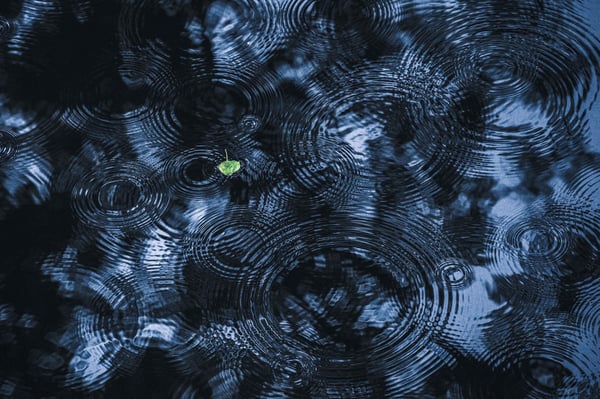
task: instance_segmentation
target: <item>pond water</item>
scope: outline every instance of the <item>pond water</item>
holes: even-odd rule
[[[2,0],[0,8],[0,398],[447,398],[600,398],[600,102],[600,5],[594,0],[412,0]]]

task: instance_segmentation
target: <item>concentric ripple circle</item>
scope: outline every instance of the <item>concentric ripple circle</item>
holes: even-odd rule
[[[255,115],[244,115],[238,122],[238,126],[241,131],[248,134],[256,132],[261,126],[261,121],[259,117]]]
[[[118,139],[126,133],[135,138],[143,137],[168,143],[176,142],[179,126],[172,113],[172,107],[175,82],[162,54],[158,54],[147,61],[141,60],[134,54],[124,53],[120,63],[107,61],[98,64],[73,87],[63,93],[64,100],[67,104],[66,111],[62,117],[63,122],[90,138],[108,140]],[[72,98],[77,98],[74,103]]]
[[[252,66],[254,60],[264,62],[274,51],[282,46],[287,40],[285,30],[281,29],[281,25],[276,23],[280,5],[279,3],[267,2],[252,0],[238,0],[230,2],[217,1],[210,4],[207,8],[203,21],[206,27],[206,35],[212,43],[216,63],[224,65],[234,62],[242,70]],[[234,18],[241,23],[235,24],[230,24]]]
[[[81,221],[95,227],[113,229],[135,229],[143,227],[157,220],[167,208],[169,199],[168,193],[162,185],[152,169],[143,164],[134,162],[124,162],[120,163],[113,163],[94,170],[81,178],[72,189],[72,208]]]
[[[89,271],[80,265],[74,283],[77,285],[83,283],[87,285],[77,290],[76,297],[81,305],[76,308],[73,315],[74,330],[71,336],[63,342],[73,355],[70,360],[66,381],[67,386],[77,388],[103,387],[108,380],[116,375],[127,375],[134,369],[146,343],[139,339],[145,318],[143,306],[139,301],[141,293],[139,284],[129,273],[107,274]]]
[[[487,242],[487,251],[496,266],[510,266],[515,273],[525,273],[540,277],[559,277],[570,276],[578,279],[591,277],[597,275],[598,250],[600,249],[600,215],[596,212],[588,213],[585,218],[581,211],[568,205],[557,203],[540,208],[536,205],[515,215],[502,220]]]
[[[535,392],[536,398],[554,398],[558,393],[571,385],[573,389],[575,384],[572,372],[564,366],[564,362],[553,360],[551,356],[540,357],[527,359],[521,362],[523,378],[532,391]],[[570,397],[562,395],[560,397]],[[574,398],[578,396],[569,396]]]
[[[277,354],[271,366],[274,380],[279,383],[285,386],[297,387],[306,386],[310,383],[311,379],[315,373],[315,364],[316,360],[312,357],[302,352],[282,352]]]
[[[470,265],[464,260],[457,258],[448,258],[441,261],[438,265],[438,273],[441,279],[452,286],[458,288],[468,286],[473,277],[473,272]]]
[[[218,153],[213,149],[199,146],[173,155],[166,161],[161,169],[164,174],[165,184],[172,188],[174,193],[188,199],[196,199],[200,198],[204,195],[216,194],[222,190],[222,184],[226,178],[223,174],[218,171],[217,165],[223,161],[224,155]],[[235,159],[235,153],[228,154],[232,159]]]
[[[410,290],[415,287],[402,287],[408,280],[405,276],[401,283],[393,284],[393,275],[377,269],[378,265],[371,259],[366,259],[352,252],[351,248],[340,248],[321,251],[312,257],[300,260],[296,268],[285,275],[280,275],[271,287],[271,303],[279,324],[298,334],[297,338],[305,350],[319,350],[324,352],[343,353],[355,353],[377,341],[379,335],[394,328],[398,331],[407,331],[411,329],[402,323],[410,320],[416,312],[418,293]],[[356,286],[343,283],[357,279]],[[307,323],[313,327],[307,329]]]
[[[294,114],[286,118],[281,128],[284,133],[278,143],[278,161],[281,167],[293,183],[294,190],[288,189],[284,195],[290,197],[301,197],[309,194],[316,200],[320,202],[339,201],[344,204],[363,188],[368,186],[366,179],[368,172],[363,166],[361,155],[354,151],[351,145],[333,133],[337,121],[334,115],[327,110],[323,111],[315,108],[318,104],[307,103],[304,116]]]
[[[11,20],[7,19],[4,17],[0,16],[0,41],[4,40],[5,38],[10,37],[15,30],[15,26],[13,22]]]
[[[13,133],[9,131],[5,130],[0,130],[0,162],[9,160],[14,157],[17,151],[17,140]]]
[[[288,224],[289,216],[283,212],[268,213],[260,210],[249,209],[242,206],[234,206],[225,211],[219,210],[207,213],[200,221],[192,226],[184,241],[184,250],[188,258],[192,263],[192,267],[208,271],[223,278],[233,281],[238,281],[260,272],[270,265],[269,253],[279,251],[290,243],[296,229]]]
[[[439,2],[418,2],[411,11],[427,19],[429,23],[417,27],[413,33],[409,64],[424,63],[432,76],[439,76],[446,81],[445,88],[452,88],[449,100],[453,105],[448,112],[435,118],[425,118],[425,124],[415,121],[415,129],[424,139],[418,148],[427,149],[427,142],[434,143],[429,151],[443,162],[437,161],[433,170],[444,168],[448,162],[472,176],[490,176],[502,172],[512,174],[517,173],[517,165],[512,162],[533,149],[549,162],[565,148],[576,146],[583,136],[579,127],[583,104],[598,93],[598,75],[600,55],[597,40],[573,9],[560,3],[521,2],[512,9],[500,12],[488,2],[461,5]],[[440,146],[451,146],[452,150],[445,150]],[[581,67],[576,60],[586,60]],[[499,165],[499,158],[505,164]]]
[[[289,167],[295,183],[306,193],[315,194],[324,201],[343,201],[347,199],[357,190],[362,172],[354,158],[354,155],[349,147],[332,139],[328,140],[293,142],[289,143],[286,162]]]
[[[567,319],[560,317],[547,319],[544,324],[544,335],[543,344],[531,346],[518,361],[517,366],[521,376],[536,398],[547,398],[564,397],[569,398],[594,397],[597,392],[598,362],[597,338],[594,338]]]
[[[268,353],[283,345],[316,358],[318,373],[311,377],[318,386],[318,380],[326,386],[335,380],[339,365],[343,365],[347,384],[361,383],[362,379],[354,380],[367,365],[383,367],[394,381],[404,378],[404,383],[394,387],[396,393],[410,392],[414,384],[439,368],[449,359],[433,345],[434,337],[438,335],[448,318],[451,297],[448,284],[437,284],[435,257],[449,257],[449,250],[435,244],[413,246],[408,237],[394,242],[356,232],[339,231],[328,235],[316,230],[310,241],[283,251],[271,262],[275,269],[264,269],[261,275],[251,276],[244,280],[240,302],[241,315],[249,320],[244,326],[248,339],[259,353]],[[430,358],[427,366],[417,367],[409,360],[417,353],[427,353]]]

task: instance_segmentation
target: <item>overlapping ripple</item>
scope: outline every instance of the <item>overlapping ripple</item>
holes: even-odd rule
[[[497,13],[491,4],[485,3],[460,6],[432,2],[419,4],[414,10],[419,15],[426,16],[431,22],[420,26],[414,34],[415,61],[427,60],[432,71],[439,71],[448,82],[446,86],[452,89],[450,113],[425,120],[426,126],[433,122],[432,128],[416,128],[420,135],[424,135],[422,142],[438,143],[444,147],[456,145],[452,151],[446,151],[436,145],[429,151],[439,148],[438,153],[453,157],[452,167],[467,167],[466,174],[478,176],[495,174],[502,172],[517,173],[517,166],[510,161],[534,148],[538,157],[556,156],[565,147],[576,148],[581,141],[583,132],[579,123],[583,104],[598,91],[599,50],[596,41],[573,10],[565,11],[558,2],[541,7],[539,3],[522,2],[515,10]],[[589,60],[580,66],[575,60]],[[507,160],[501,166],[498,162],[498,158]],[[418,148],[428,148],[423,144]]]
[[[10,37],[13,32],[14,32],[15,28],[14,22],[4,17],[0,17],[0,40],[4,40],[6,38]]]
[[[536,277],[547,277],[576,276],[576,280],[597,277],[596,265],[600,246],[600,220],[597,212],[587,213],[559,204],[549,204],[545,206],[535,204],[512,216],[502,220],[487,242],[488,253],[495,267],[503,269],[505,273],[509,270],[517,274],[524,273]]]
[[[311,235],[304,238],[302,245],[282,250],[271,263],[275,266],[256,275],[248,274],[240,296],[240,313],[249,320],[243,325],[244,332],[258,353],[268,364],[270,355],[282,347],[298,356],[292,359],[288,354],[290,371],[299,384],[308,384],[318,391],[317,395],[324,395],[327,389],[341,390],[352,389],[378,392],[386,387],[396,395],[419,391],[424,378],[452,361],[450,356],[433,343],[435,337],[444,327],[451,304],[443,302],[451,297],[444,293],[447,286],[438,284],[436,258],[448,256],[452,251],[437,244],[414,246],[409,237],[375,236],[341,228],[336,224],[335,231],[326,231],[326,226],[316,226]],[[381,387],[369,386],[368,377],[372,373],[382,378]],[[410,361],[418,352],[429,360],[416,364]],[[392,226],[383,224],[382,229],[394,231]],[[339,376],[339,367],[344,367],[344,377]],[[303,364],[303,359],[309,359],[310,364]],[[316,373],[307,374],[314,366]]]
[[[362,180],[364,185],[364,175],[355,161],[355,155],[350,147],[336,139],[305,140],[292,140],[287,145],[283,154],[285,163],[291,176],[292,180],[297,188],[297,192],[289,191],[284,194],[293,198],[309,194],[319,202],[344,201],[348,200],[355,191]]]
[[[140,334],[142,315],[133,298],[135,294],[140,294],[122,274],[113,276],[91,273],[75,283],[85,282],[87,289],[81,289],[79,297],[83,305],[75,309],[73,317],[76,331],[74,336],[65,336],[65,344],[74,354],[70,361],[66,384],[74,388],[96,390],[102,388],[113,376],[130,373],[137,363],[140,350],[135,338]]]
[[[144,62],[134,54],[124,53],[119,64],[108,61],[104,64],[97,64],[95,70],[64,93],[65,102],[73,102],[72,98],[77,98],[73,105],[68,105],[62,119],[64,123],[80,132],[86,137],[98,140],[122,140],[128,135],[134,142],[143,139],[146,144],[156,141],[169,144],[177,141],[178,126],[173,114],[174,82],[165,60],[158,56],[149,58]]]
[[[591,0],[448,1],[182,0],[13,0],[0,3],[0,354],[0,396],[17,398],[126,397],[230,398],[600,398],[600,156],[597,152],[600,49],[596,23],[599,7]],[[217,167],[225,160],[240,161],[241,169],[226,177]]]
[[[93,227],[113,229],[134,229],[143,227],[157,220],[169,205],[169,197],[168,193],[161,184],[161,180],[155,175],[153,170],[144,164],[132,162],[117,162],[100,167],[81,177],[81,180],[72,188],[72,208],[81,221]]]
[[[211,42],[215,57],[215,66],[217,70],[222,66],[228,69],[232,67],[224,65],[231,63],[244,71],[266,61],[272,52],[283,46],[288,38],[285,25],[277,24],[278,16],[281,6],[281,2],[264,2],[252,0],[242,0],[230,2],[218,1],[208,5],[204,17],[204,24],[206,28],[206,35]]]
[[[174,155],[166,161],[163,168],[166,182],[172,188],[174,192],[186,198],[193,199],[202,198],[202,196],[219,193],[222,189],[222,184],[226,177],[217,171],[217,166],[221,161],[222,156],[212,149],[208,148],[197,147]],[[235,153],[230,156],[234,157]]]
[[[206,213],[201,220],[190,227],[190,232],[184,242],[184,247],[193,267],[209,271],[217,275],[233,281],[238,281],[246,278],[253,273],[261,273],[270,261],[270,253],[279,251],[289,245],[293,245],[292,240],[296,229],[291,225],[288,214],[281,212],[268,213],[261,210],[254,210],[243,207],[230,207],[224,211],[218,210]]]
[[[590,336],[582,335],[576,326],[568,321],[559,319],[552,319],[546,322],[544,333],[543,347],[534,348],[521,359],[518,366],[525,382],[531,390],[530,397],[537,398],[545,398],[564,397],[568,398],[593,397],[599,392],[595,381],[597,377],[598,353],[593,347],[594,343]]]
[[[5,130],[0,130],[0,161],[5,161],[9,160],[14,156],[16,152],[18,147],[17,140],[13,133],[9,131]]]

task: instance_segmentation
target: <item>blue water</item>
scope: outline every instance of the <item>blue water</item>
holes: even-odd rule
[[[434,1],[352,0],[5,0],[0,3],[0,398],[387,398],[438,399],[600,398],[600,4],[596,0]],[[240,169],[227,176],[218,169],[224,161],[239,161]]]

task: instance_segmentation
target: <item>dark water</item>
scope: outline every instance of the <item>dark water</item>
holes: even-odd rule
[[[600,67],[600,5],[594,0],[448,1],[334,0],[1,0],[0,17],[0,398],[11,398],[600,398],[600,105],[597,101]],[[240,170],[226,177],[216,167],[226,159],[240,161]]]

